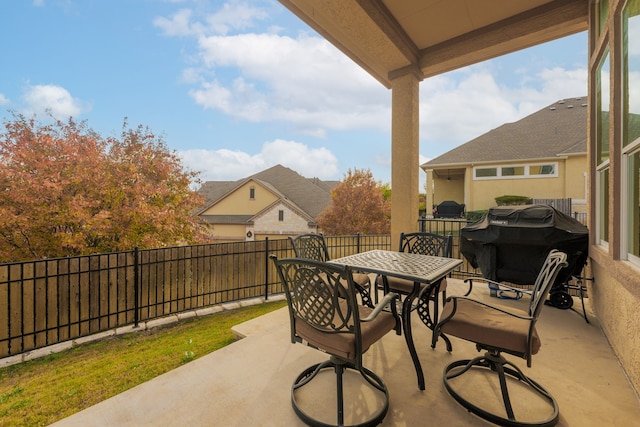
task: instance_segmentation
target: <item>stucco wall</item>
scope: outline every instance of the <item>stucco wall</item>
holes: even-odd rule
[[[217,242],[221,241],[225,242],[232,241],[242,241],[246,240],[246,226],[243,224],[216,224],[211,232],[211,236],[213,240]]]
[[[582,156],[573,156],[568,158],[565,163],[566,170],[565,177],[566,197],[571,198],[578,203],[586,203],[587,193],[586,195],[587,187],[586,179],[587,169],[587,161],[586,154]]]
[[[248,215],[257,213],[278,199],[274,194],[255,182],[251,181],[242,186],[222,200],[221,200],[204,213],[204,215]],[[254,187],[254,199],[250,199],[250,188]]]
[[[584,171],[586,167],[586,156],[575,159],[571,158],[568,164],[561,159],[557,159],[558,167],[558,173],[557,177],[504,179],[470,180],[470,187],[467,210],[484,210],[496,205],[495,198],[504,195],[513,195],[526,196],[532,198],[560,198],[573,197],[572,194],[580,194],[580,198],[584,198]],[[467,173],[472,174],[473,170],[469,168]]]
[[[433,195],[433,204],[437,205],[444,201],[451,200],[461,204],[465,203],[464,190],[464,179],[462,176],[458,176],[449,180],[445,178],[434,178],[435,188]],[[430,213],[430,209],[431,205],[427,205],[427,213]]]
[[[571,156],[565,159],[560,158],[552,160],[558,164],[558,175],[554,177],[533,177],[508,179],[495,179],[477,180],[473,179],[473,166],[466,167],[464,175],[460,174],[458,167],[457,174],[451,174],[452,179],[447,180],[446,170],[438,172],[442,177],[436,176],[431,170],[427,171],[427,211],[434,204],[447,200],[453,200],[459,203],[466,203],[466,211],[484,210],[496,205],[495,198],[504,195],[514,195],[527,196],[533,198],[571,198],[575,200],[576,210],[580,212],[586,212],[586,191],[585,174],[587,170],[587,159],[586,155]],[[485,165],[489,167],[499,167],[500,163]],[[514,162],[504,163],[510,166],[519,164]],[[536,164],[540,161],[533,161],[524,164]]]
[[[589,286],[590,301],[600,324],[629,379],[636,392],[640,391],[640,328],[640,283],[638,279],[640,275],[640,270],[624,261],[614,261],[607,257],[603,250],[592,247],[590,253],[594,254],[591,260],[591,264],[594,280]]]

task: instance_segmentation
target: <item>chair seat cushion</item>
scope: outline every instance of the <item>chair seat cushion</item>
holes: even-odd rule
[[[413,291],[414,282],[406,279],[399,278],[388,276],[387,280],[390,292],[395,292],[407,295]],[[444,277],[440,284],[439,292],[444,292],[447,287],[447,281]],[[383,280],[382,276],[378,276],[377,283],[378,287],[383,287]],[[427,286],[427,285],[421,282],[421,289]],[[431,296],[434,296],[435,291],[432,291]]]
[[[311,345],[331,354],[347,359],[354,360],[356,356],[355,341],[355,335],[352,333],[330,333],[319,330],[310,325],[298,317],[295,320],[296,335],[305,340]],[[366,352],[371,345],[395,328],[396,324],[396,320],[391,313],[383,311],[373,320],[369,322],[361,322],[362,348],[362,353]],[[371,313],[372,309],[364,306],[358,306],[360,315],[360,318],[365,318]],[[339,303],[346,311],[346,302],[343,301]],[[338,318],[335,323],[339,323]]]
[[[529,353],[527,342],[531,321],[514,317],[499,311],[491,307],[470,300],[459,298],[457,302],[457,309],[455,315],[448,321],[442,324],[441,329],[443,333],[454,336],[483,345],[505,350],[510,353],[524,357]],[[542,343],[534,326],[531,342],[531,354],[536,354],[539,350]],[[444,307],[440,319],[446,319],[450,315],[454,306],[453,302],[448,302]],[[528,316],[527,311],[511,308],[507,311],[523,316]]]
[[[370,279],[368,274],[362,273],[353,273],[352,275],[354,283],[355,283],[364,288],[367,289],[370,287]]]

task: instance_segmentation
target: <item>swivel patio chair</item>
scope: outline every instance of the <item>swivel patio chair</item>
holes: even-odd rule
[[[548,255],[537,277],[532,291],[528,311],[513,308],[509,309],[493,306],[464,296],[448,298],[444,307],[441,320],[436,326],[433,336],[434,348],[440,332],[475,343],[478,351],[487,351],[484,355],[473,359],[456,361],[445,367],[443,377],[445,388],[456,401],[469,411],[490,422],[504,426],[553,426],[558,422],[559,410],[556,400],[539,384],[525,375],[517,366],[506,360],[502,353],[506,353],[520,357],[527,361],[527,366],[531,368],[531,357],[540,350],[541,341],[535,326],[545,300],[561,269],[567,266],[567,254],[553,249]],[[486,389],[482,392],[470,385],[469,378],[479,379],[469,372],[485,372],[489,378],[496,374],[501,392],[504,411],[495,409],[491,410],[481,406],[478,397],[487,398]],[[517,420],[508,387],[508,379],[514,389],[518,385],[519,415],[523,415],[535,396],[546,413],[541,420],[532,419],[528,413]],[[465,375],[466,380],[454,380]]]
[[[447,236],[424,232],[414,232],[412,233],[401,233],[400,237],[399,252],[416,253],[416,254],[447,257],[452,257],[452,235]],[[417,309],[419,317],[427,327],[433,330],[438,320],[439,314],[439,296],[442,292],[443,301],[446,295],[447,282],[446,277],[426,292],[427,284],[421,283],[421,291],[417,298],[417,303],[412,309]],[[408,295],[414,290],[414,282],[402,278],[378,276],[376,279],[376,285],[378,289],[382,289],[384,293],[393,292],[403,295]],[[446,337],[442,337],[447,341],[448,349],[450,349],[449,343]],[[433,306],[432,311],[429,306],[431,302]]]
[[[316,234],[309,233],[297,235],[296,237],[289,237],[293,247],[296,258],[310,259],[322,262],[328,262],[330,259],[326,242],[322,234]],[[353,277],[356,288],[361,298],[363,306],[374,307],[370,294],[371,282],[368,274],[354,272]]]
[[[301,258],[278,259],[272,256],[287,298],[291,328],[291,343],[302,343],[331,355],[328,360],[311,366],[298,375],[292,386],[291,400],[294,411],[301,420],[312,426],[344,426],[345,419],[354,426],[374,426],[379,424],[388,413],[389,397],[387,388],[381,378],[363,366],[362,359],[364,353],[377,341],[393,329],[400,335],[400,320],[396,310],[396,294],[388,294],[374,310],[356,303],[355,286],[350,267],[339,266]],[[336,379],[336,398],[326,395],[322,380],[313,382],[322,372],[329,369],[335,373]],[[318,408],[318,401],[326,397],[331,397],[326,401],[337,404],[335,419],[330,419],[331,413]],[[343,386],[357,382],[357,393],[344,393]],[[365,381],[353,376],[343,376],[346,370],[357,371]]]

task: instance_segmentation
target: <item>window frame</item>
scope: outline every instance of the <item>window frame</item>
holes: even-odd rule
[[[631,189],[630,181],[632,172],[629,167],[631,157],[638,155],[640,157],[640,137],[624,149],[622,154],[623,160],[622,165],[622,169],[623,176],[621,193],[627,196],[622,198],[622,210],[624,217],[623,221],[626,227],[623,233],[621,233],[621,240],[623,251],[626,255],[628,261],[640,266],[640,252],[634,255],[632,243],[630,240],[630,234],[640,232],[640,225],[634,230],[632,222],[631,204],[633,201],[630,193]]]
[[[636,248],[632,239],[637,238],[640,232],[640,213],[631,211],[634,209],[633,203],[640,203],[640,198],[637,194],[630,194],[633,192],[638,193],[640,184],[637,179],[636,172],[630,169],[631,160],[635,157],[638,161],[634,168],[640,167],[640,135],[636,135],[635,140],[629,133],[629,115],[640,113],[629,110],[633,100],[629,99],[631,92],[629,73],[639,73],[640,69],[630,69],[630,53],[629,20],[628,11],[634,1],[630,0],[625,3],[621,17],[620,27],[622,32],[623,45],[621,51],[622,56],[621,85],[623,105],[620,106],[622,111],[621,118],[622,139],[621,160],[621,207],[622,217],[620,233],[620,244],[622,257],[636,266],[640,266],[640,248]],[[634,24],[640,27],[640,14],[635,14]],[[636,9],[640,2],[635,0]],[[634,45],[639,42],[634,37]],[[634,254],[634,248],[639,252]],[[632,184],[632,180],[637,181]]]
[[[608,250],[610,237],[608,227],[610,218],[609,205],[610,205],[609,192],[611,179],[610,160],[609,158],[596,168],[596,192],[597,196],[596,211],[596,236],[596,243]],[[606,173],[608,176],[606,192],[607,193],[603,193],[602,180],[605,176]],[[601,195],[605,194],[605,202],[603,207]],[[608,211],[603,214],[603,210]]]
[[[552,178],[557,178],[558,174],[559,162],[535,162],[537,163],[523,164],[510,164],[491,166],[473,166],[473,180],[483,181],[481,180],[517,179],[529,179]],[[538,167],[539,165],[541,169],[547,166],[553,166],[553,173],[547,174],[531,174],[531,167]],[[503,175],[503,170],[508,168],[518,169],[523,168],[525,172],[521,175]],[[477,177],[477,171],[483,169],[496,169],[496,175],[492,176],[485,176]]]

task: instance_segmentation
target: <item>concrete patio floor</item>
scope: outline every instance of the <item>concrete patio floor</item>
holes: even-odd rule
[[[244,338],[230,345],[53,424],[57,427],[92,426],[303,426],[293,411],[290,401],[290,387],[297,375],[308,366],[326,359],[326,355],[301,345],[290,343],[287,307],[233,328],[235,332]],[[528,369],[525,360],[507,357],[548,390],[557,399],[560,409],[559,426],[636,426],[640,417],[640,401],[627,379],[589,307],[586,299],[590,324],[586,323],[582,315],[570,310],[544,307],[538,326],[543,346]],[[478,354],[473,345],[452,337],[453,352],[448,354],[442,341],[434,351],[430,346],[431,332],[414,316],[413,330],[417,349],[425,374],[426,390],[420,391],[417,386],[416,375],[403,337],[390,333],[367,352],[364,361],[366,366],[383,378],[389,389],[390,403],[389,411],[382,426],[484,426],[489,424],[466,411],[449,396],[442,383],[443,367],[454,360],[472,358]],[[528,296],[519,301],[500,300],[489,297],[486,287],[475,287],[472,296],[495,304],[522,306],[528,305]],[[450,279],[448,295],[462,295],[467,287],[460,281]],[[478,393],[483,399],[495,400],[491,392]],[[335,385],[327,382],[326,393],[334,393]],[[325,412],[334,413],[333,405],[328,403]],[[581,308],[577,298],[574,307]]]

